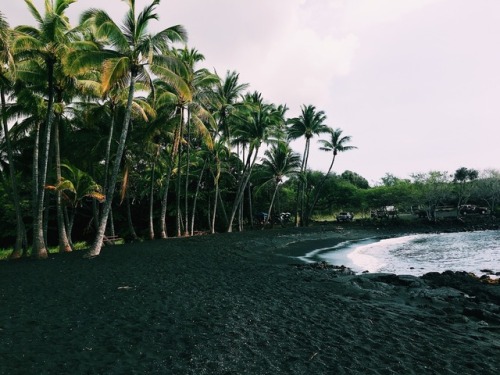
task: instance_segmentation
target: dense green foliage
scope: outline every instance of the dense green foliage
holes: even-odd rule
[[[260,92],[246,92],[248,84],[240,82],[237,72],[229,71],[223,76],[199,67],[204,55],[187,47],[187,34],[182,26],[173,26],[153,35],[148,34],[149,23],[157,19],[155,0],[140,12],[135,11],[135,1],[128,1],[129,9],[124,25],[117,24],[103,11],[92,9],[82,14],[81,23],[73,29],[64,13],[73,0],[48,1],[43,15],[28,0],[24,0],[38,25],[11,28],[0,12],[0,84],[2,103],[0,206],[2,223],[0,245],[14,247],[13,257],[23,256],[32,243],[34,256],[45,258],[48,246],[58,246],[59,251],[71,251],[76,241],[93,242],[92,255],[97,255],[106,237],[118,235],[126,239],[161,238],[207,232],[241,230],[252,225],[255,212],[266,212],[269,216],[281,212],[291,212],[297,225],[306,225],[314,218],[333,215],[339,211],[354,211],[359,217],[370,216],[370,210],[393,205],[401,211],[423,210],[433,217],[432,212],[440,206],[460,206],[469,203],[485,206],[494,213],[500,194],[500,173],[496,171],[476,171],[462,168],[453,175],[443,172],[431,172],[402,180],[387,174],[378,186],[370,187],[366,179],[352,171],[334,172],[335,157],[354,148],[349,137],[327,125],[327,114],[311,105],[304,105],[300,116],[288,119],[286,106],[267,102]],[[308,169],[310,147],[317,147],[331,155],[331,162],[326,173]],[[304,139],[304,150],[291,150],[287,140]]]

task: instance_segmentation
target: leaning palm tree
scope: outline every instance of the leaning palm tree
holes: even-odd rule
[[[112,199],[126,142],[131,115],[136,83],[138,80],[151,81],[146,66],[156,63],[161,63],[161,55],[168,52],[169,42],[185,41],[186,35],[183,26],[176,26],[165,29],[154,35],[147,34],[147,29],[150,21],[159,19],[154,10],[161,0],[155,0],[138,14],[136,14],[135,0],[126,0],[129,7],[123,26],[118,26],[104,10],[91,9],[82,15],[82,24],[91,28],[97,38],[110,47],[108,50],[82,54],[75,57],[72,63],[76,66],[88,66],[93,63],[102,61],[102,78],[104,93],[117,82],[129,81],[128,90],[128,96],[123,123],[111,173],[109,187],[106,193],[106,198],[95,241],[89,250],[86,256],[91,257],[99,255],[103,242],[108,217],[110,212]]]
[[[325,124],[326,116],[323,111],[316,111],[316,108],[312,105],[304,106],[302,107],[301,116],[289,119],[288,122],[290,125],[288,129],[288,136],[289,140],[295,140],[301,138],[305,138],[305,146],[302,158],[302,162],[298,182],[297,194],[296,225],[304,225],[307,221],[305,209],[305,192],[307,188],[307,180],[306,173],[310,149],[310,141],[313,136],[328,132],[329,128]]]
[[[263,228],[266,225],[270,218],[272,213],[273,207],[280,185],[283,181],[284,178],[296,174],[300,167],[301,163],[300,155],[292,150],[288,144],[282,140],[277,143],[272,145],[270,149],[264,152],[264,158],[262,164],[262,172],[265,179],[263,186],[272,183],[274,186],[273,192],[266,219]]]
[[[339,128],[335,129],[330,129],[329,133],[331,138],[328,140],[321,140],[319,141],[321,145],[320,150],[332,153],[332,159],[327,172],[317,186],[315,196],[311,205],[308,209],[307,217],[310,217],[319,198],[322,189],[331,171],[335,161],[338,153],[356,149],[358,148],[354,146],[346,145],[352,140],[351,136],[342,136],[343,131]]]

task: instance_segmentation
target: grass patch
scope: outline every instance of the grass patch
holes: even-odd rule
[[[8,248],[6,249],[0,249],[0,261],[3,260],[7,260],[12,252],[14,248]],[[87,249],[90,246],[84,241],[80,242],[78,242],[74,244],[74,249],[75,251],[79,251]],[[48,250],[49,254],[54,254],[59,252],[59,250],[57,246],[52,246],[54,247],[49,247]],[[29,257],[31,255],[32,249],[33,248],[29,247],[27,252]]]

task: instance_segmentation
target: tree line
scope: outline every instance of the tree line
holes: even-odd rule
[[[146,208],[148,213],[146,236],[152,239],[194,234],[197,225],[210,231],[242,229],[248,217],[250,187],[258,175],[262,185],[273,185],[275,198],[284,179],[294,174],[300,175],[296,186],[297,225],[303,225],[308,214],[304,205],[311,138],[316,135],[329,135],[323,146],[334,153],[349,150],[350,137],[342,135],[342,130],[327,127],[325,113],[311,105],[304,105],[300,117],[286,118],[287,106],[267,102],[259,92],[247,92],[248,84],[240,82],[238,72],[228,70],[224,77],[198,66],[205,58],[198,50],[187,47],[187,31],[179,24],[152,34],[147,30],[151,23],[158,20],[157,0],[138,11],[133,0],[127,1],[128,11],[120,24],[103,10],[89,9],[81,14],[78,25],[71,26],[65,12],[74,0],[46,1],[44,11],[37,9],[31,0],[25,0],[26,5],[37,26],[21,25],[12,28],[0,13],[2,138],[4,197],[10,221],[15,217],[15,237],[13,258],[24,256],[29,243],[35,258],[46,258],[48,242],[55,236],[61,252],[72,251],[75,228],[82,229],[81,216],[89,218],[85,229],[95,234],[88,256],[98,255],[106,237],[117,235],[115,224],[124,222],[115,213],[126,211],[128,236],[136,238],[134,205],[141,206],[141,219]],[[290,147],[289,141],[304,137],[306,146],[301,156]],[[206,219],[202,225],[198,216],[202,213]],[[266,209],[272,213],[274,201]],[[173,224],[174,229],[169,231],[166,224]]]
[[[151,23],[158,20],[155,0],[138,12],[134,0],[127,0],[128,10],[122,22],[117,22],[103,10],[89,9],[81,14],[78,25],[71,26],[66,11],[75,0],[46,0],[43,13],[29,0],[24,0],[37,26],[22,25],[11,27],[0,11],[1,161],[0,202],[4,225],[2,240],[13,242],[12,259],[25,256],[30,245],[32,257],[46,259],[48,243],[57,243],[60,252],[72,251],[75,239],[90,238],[89,257],[99,255],[106,237],[125,236],[130,239],[193,235],[198,231],[208,232],[242,230],[251,223],[256,210],[266,212],[266,223],[275,212],[288,211],[294,214],[294,225],[306,225],[317,215],[346,207],[361,212],[369,206],[396,203],[406,197],[404,186],[419,187],[422,192],[434,184],[433,177],[445,184],[462,187],[461,203],[471,197],[470,187],[478,181],[498,181],[498,174],[485,177],[467,175],[459,184],[434,175],[415,177],[414,181],[387,178],[383,186],[370,188],[365,179],[350,170],[338,175],[332,171],[337,154],[356,149],[342,129],[328,126],[326,114],[311,104],[303,105],[299,116],[288,118],[286,105],[267,102],[259,91],[250,92],[235,70],[222,75],[199,66],[205,58],[199,51],[188,46],[187,31],[179,24],[152,34],[147,30]],[[327,173],[311,171],[308,166],[311,141],[316,136],[321,148],[331,158]],[[290,141],[303,138],[305,146],[300,153],[291,148]],[[429,192],[419,200],[430,204]]]

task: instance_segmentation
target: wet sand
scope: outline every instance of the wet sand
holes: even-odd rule
[[[24,260],[0,263],[0,374],[477,374],[500,374],[500,286],[482,283],[463,273],[429,274],[421,278],[383,274],[348,275],[330,267],[302,266],[297,258],[315,248],[334,245],[342,241],[420,232],[426,228],[382,228],[327,223],[309,228],[293,228],[176,238],[105,247],[98,258],[83,260],[81,252],[51,256],[47,261]]]

